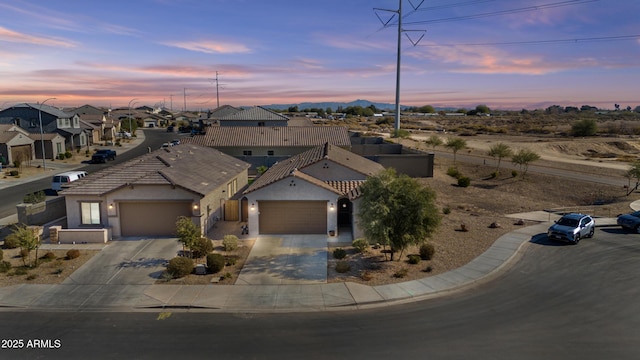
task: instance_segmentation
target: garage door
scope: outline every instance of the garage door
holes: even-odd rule
[[[327,234],[327,201],[259,201],[259,230],[260,234]]]
[[[11,156],[13,161],[18,160],[22,162],[23,163],[25,163],[32,159],[31,154],[31,146],[29,145],[18,145],[20,146],[15,146],[11,147]]]
[[[133,236],[175,236],[176,231],[175,226],[176,221],[179,216],[191,216],[191,202],[124,202],[119,204],[121,230],[122,236],[126,237]]]

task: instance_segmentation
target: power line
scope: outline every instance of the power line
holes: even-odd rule
[[[407,25],[424,24],[430,24],[454,21],[468,20],[495,16],[499,16],[540,10],[575,5],[600,1],[601,0],[569,0],[558,2],[531,6],[520,8],[484,13],[479,14],[462,16],[428,20],[411,22],[406,22]],[[393,24],[386,24],[389,26]]]
[[[636,35],[623,35],[619,36],[597,37],[562,39],[543,40],[523,41],[502,42],[484,43],[470,43],[448,44],[429,44],[419,45],[417,46],[430,47],[438,47],[461,46],[486,46],[509,45],[525,45],[546,44],[567,43],[590,42],[620,41],[629,40],[640,39],[640,34]]]

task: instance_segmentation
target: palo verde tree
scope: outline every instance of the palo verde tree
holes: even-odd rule
[[[519,165],[522,172],[523,179],[528,169],[529,164],[532,162],[540,159],[540,156],[536,153],[530,150],[526,149],[520,149],[519,151],[512,155],[512,163]]]
[[[185,246],[191,250],[196,243],[201,237],[201,233],[200,228],[196,226],[190,218],[185,216],[181,216],[177,218],[176,225],[176,232],[178,239],[183,245],[183,254]]]
[[[409,246],[423,243],[430,234],[436,229],[440,222],[439,214],[435,204],[435,192],[429,188],[420,184],[415,180],[403,174],[397,174],[394,169],[387,169],[376,176],[369,178],[362,186],[362,199],[358,216],[366,238],[373,243],[379,243],[390,248],[391,256],[390,260],[394,260],[394,254],[399,251],[401,259],[404,250]]]
[[[12,233],[7,237],[16,241],[19,245],[21,249],[27,252],[27,258],[23,258],[23,262],[25,266],[26,266],[30,256],[31,251],[36,250],[36,257],[33,265],[37,266],[38,255],[37,251],[40,245],[41,240],[39,235],[40,231],[40,227],[32,226],[28,226],[21,224],[14,226]]]
[[[442,145],[443,143],[442,139],[437,135],[433,134],[435,135],[431,135],[425,142],[428,146],[431,146],[434,151],[436,147]]]
[[[491,146],[487,154],[492,157],[494,158],[498,158],[498,160],[496,168],[496,173],[499,172],[500,165],[501,161],[502,158],[511,156],[512,152],[511,148],[507,145],[501,142],[500,142]]]
[[[466,147],[467,144],[465,140],[461,138],[457,137],[450,137],[452,138],[448,138],[446,143],[444,146],[451,149],[453,153],[454,159],[454,164],[456,164],[456,155],[458,151]]]

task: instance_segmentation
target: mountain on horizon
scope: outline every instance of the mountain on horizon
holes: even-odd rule
[[[299,110],[315,108],[322,109],[331,108],[334,112],[340,107],[345,108],[353,106],[359,106],[364,108],[373,105],[378,109],[388,111],[395,111],[395,104],[383,103],[377,103],[366,100],[359,99],[351,102],[306,102],[295,104],[280,104],[264,105],[261,107],[277,110],[286,110],[290,107],[297,106]],[[401,105],[401,109],[405,109],[408,107]]]

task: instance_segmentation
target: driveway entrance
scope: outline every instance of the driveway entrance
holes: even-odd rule
[[[267,285],[290,284],[318,284],[327,282],[327,249],[328,235],[259,235],[237,280],[235,285]]]

